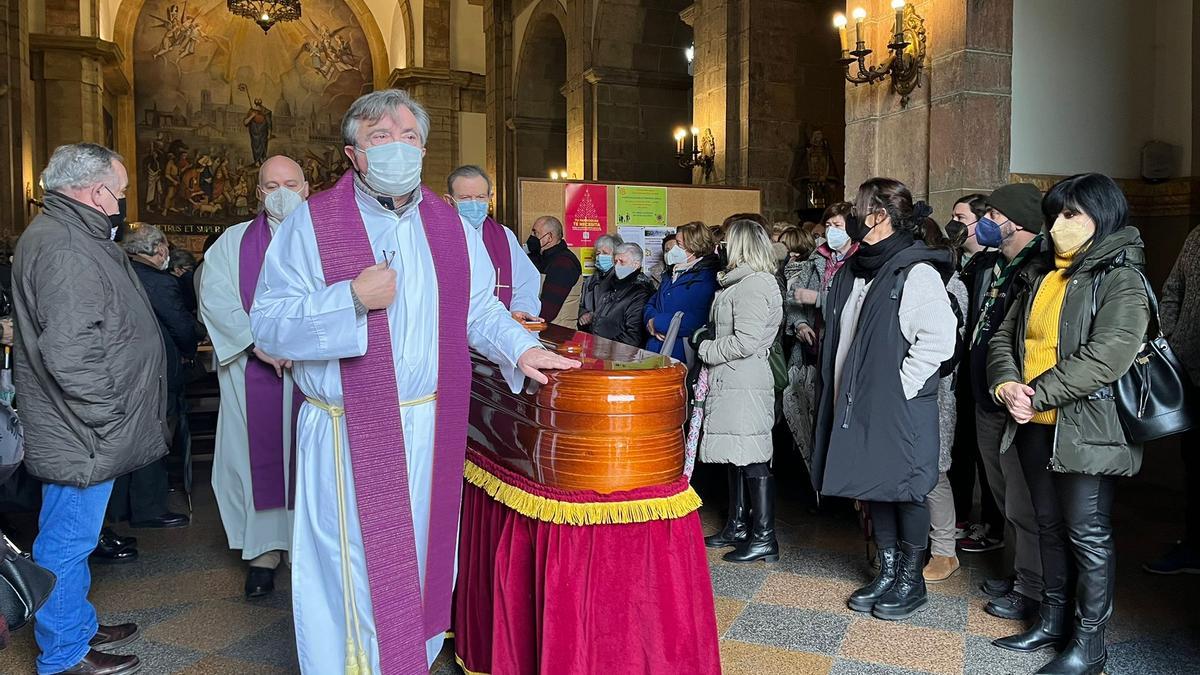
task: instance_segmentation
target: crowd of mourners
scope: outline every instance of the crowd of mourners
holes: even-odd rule
[[[1039,673],[1100,673],[1106,660],[1104,632],[1113,610],[1115,564],[1111,514],[1117,479],[1137,474],[1143,448],[1126,438],[1111,391],[1158,323],[1194,383],[1200,382],[1200,292],[1200,228],[1192,232],[1164,288],[1153,325],[1154,293],[1143,280],[1144,248],[1119,185],[1103,174],[1083,174],[1064,179],[1043,195],[1033,184],[1012,184],[959,199],[942,222],[898,180],[877,177],[861,184],[854,201],[831,204],[817,223],[771,224],[758,214],[736,214],[715,227],[687,222],[664,242],[662,263],[643,272],[641,247],[607,234],[595,243],[595,272],[582,283],[577,329],[672,356],[690,365],[693,403],[703,407],[697,459],[726,469],[729,502],[724,526],[705,540],[731,562],[776,561],[780,554],[774,528],[773,427],[784,423],[810,475],[815,494],[853,499],[873,548],[875,577],[846,600],[849,608],[887,620],[905,619],[928,604],[926,584],[946,581],[960,569],[959,555],[1003,549],[1007,576],[983,582],[989,614],[1014,621],[1013,634],[993,644],[1020,653],[1052,648],[1059,652]],[[1155,574],[1200,573],[1195,460],[1184,452],[1190,475],[1186,539],[1144,569]],[[561,224],[547,216],[540,231],[554,234],[547,243],[561,243]],[[673,344],[666,345],[668,325],[681,312]],[[981,486],[979,516],[973,519],[976,482]],[[1197,445],[1193,430],[1182,445]]]
[[[1106,660],[1104,632],[1113,610],[1115,567],[1111,513],[1117,479],[1138,473],[1143,452],[1122,427],[1112,391],[1153,331],[1162,328],[1194,387],[1200,376],[1200,230],[1190,234],[1158,300],[1145,280],[1143,243],[1118,184],[1101,174],[1080,174],[1058,182],[1045,195],[1028,183],[961,197],[940,220],[898,180],[876,177],[860,185],[854,201],[831,204],[817,223],[771,224],[758,214],[734,214],[719,225],[683,223],[663,242],[661,262],[650,266],[640,245],[606,234],[594,244],[594,271],[575,292],[583,267],[564,242],[562,222],[550,215],[537,219],[523,250],[540,275],[512,272],[513,316],[559,323],[687,363],[699,462],[723,468],[729,497],[725,523],[704,541],[734,563],[777,560],[774,430],[782,425],[807,470],[815,494],[853,500],[873,549],[874,578],[846,598],[849,608],[886,620],[904,619],[928,605],[926,584],[946,581],[959,570],[959,555],[1003,549],[1007,576],[984,582],[988,613],[1020,623],[995,646],[1025,653],[1053,647],[1059,653],[1039,673],[1100,673]],[[39,345],[37,368],[52,369],[90,406],[104,406],[119,382],[129,392],[162,386],[167,410],[113,409],[113,415],[165,422],[175,455],[189,452],[185,385],[203,372],[196,359],[206,329],[196,318],[197,260],[151,225],[125,226],[123,198],[101,182],[84,197],[49,192],[42,212],[50,221],[79,222],[98,238],[115,238],[124,252],[118,267],[136,277],[128,297],[97,305],[96,290],[60,279],[86,258],[68,237],[39,249],[56,258],[0,265],[0,337],[8,364],[14,333],[44,323],[29,297],[52,298],[37,309],[67,323],[91,321],[103,353],[48,332],[16,341]],[[52,467],[39,467],[64,481],[40,485],[22,470],[0,485],[0,510],[41,510],[42,526],[79,507],[68,486],[101,469],[118,476],[93,509],[107,522],[146,527],[183,527],[189,516],[169,511],[167,459],[126,458],[132,472],[96,466],[96,449],[81,448]],[[1186,538],[1144,569],[1157,574],[1200,573],[1200,522],[1194,456],[1184,452],[1189,494]],[[452,173],[446,197],[477,229],[485,220],[492,182],[477,166]],[[99,442],[137,449],[159,429],[65,416],[62,423],[93,426]],[[89,556],[96,562],[124,562],[137,558],[136,541],[105,527]],[[22,413],[74,406],[28,388]],[[119,644],[134,637],[101,625],[88,646]],[[162,339],[165,354],[124,338],[151,328]],[[54,643],[61,630],[45,612],[38,622],[39,644]],[[1197,431],[1188,431],[1182,446],[1197,446]],[[50,238],[57,229],[42,227],[33,236]],[[982,499],[974,518],[977,481]],[[59,584],[88,584],[86,576]],[[47,536],[37,546],[58,545]]]

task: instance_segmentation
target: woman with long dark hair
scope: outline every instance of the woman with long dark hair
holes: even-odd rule
[[[873,178],[860,186],[848,232],[861,247],[834,278],[824,305],[825,330],[821,348],[815,440],[811,471],[815,489],[822,494],[861,500],[869,504],[880,565],[875,579],[849,596],[849,608],[891,620],[906,618],[928,603],[923,572],[931,517],[924,501],[937,482],[939,449],[938,373],[942,363],[954,354],[957,323],[942,280],[954,269],[953,255],[947,250],[934,250],[914,238],[922,231],[908,187],[892,178]]]
[[[1143,342],[1150,316],[1149,302],[1141,277],[1131,266],[1144,265],[1143,242],[1137,229],[1128,225],[1128,203],[1113,179],[1095,173],[1075,175],[1056,184],[1041,202],[1046,221],[1053,224],[1046,239],[1045,259],[1022,270],[1032,290],[1015,303],[989,345],[987,377],[995,398],[1006,407],[1010,416],[1000,448],[1017,452],[1031,495],[1038,528],[1042,566],[1043,596],[1038,620],[1025,632],[995,641],[996,646],[1029,653],[1050,646],[1064,650],[1038,673],[1070,674],[1101,673],[1107,658],[1103,633],[1113,609],[1115,570],[1111,513],[1117,477],[1135,475],[1141,466],[1142,448],[1128,441],[1120,423],[1111,385],[1130,368]]]

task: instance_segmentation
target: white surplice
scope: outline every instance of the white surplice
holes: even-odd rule
[[[221,518],[231,549],[241,549],[243,560],[251,560],[267,552],[291,550],[292,514],[285,508],[256,511],[253,500],[247,422],[245,376],[248,357],[244,351],[253,344],[249,316],[242,306],[239,277],[241,241],[251,222],[246,222],[228,228],[205,255],[198,297],[199,312],[213,344],[220,390],[220,406],[216,433],[212,480]],[[278,422],[284,434],[284,494],[287,495],[286,477],[290,476],[292,397],[292,375],[285,371],[282,391],[284,415]]]
[[[512,272],[511,276],[513,284],[511,306],[512,311],[523,311],[535,317],[540,315],[541,309],[540,293],[541,279],[540,274],[517,239],[513,231],[508,227],[501,225],[505,232],[509,248],[509,254]]]
[[[348,281],[326,286],[307,202],[283,223],[268,249],[250,319],[256,344],[270,354],[294,360],[294,378],[306,396],[338,407],[343,401],[338,359],[363,355],[367,347],[366,319],[356,315]],[[336,675],[345,672],[346,644],[332,417],[325,411],[306,402],[299,415],[297,491],[293,551],[293,607],[300,664],[305,674]],[[377,262],[385,250],[397,275],[398,292],[387,311],[400,401],[414,401],[435,393],[437,378],[437,286],[433,262],[418,210],[419,190],[411,203],[396,213],[382,207],[376,199],[356,189],[356,200]],[[497,364],[515,393],[525,381],[515,363],[523,351],[540,346],[536,339],[513,319],[494,295],[495,273],[480,235],[463,220],[471,266],[467,335],[471,347]],[[435,403],[401,407],[413,525],[420,581],[424,585],[431,491]],[[372,674],[379,675],[379,658],[348,449],[342,462],[348,485],[346,497],[350,567],[361,643],[366,647]],[[443,645],[440,634],[425,644],[430,664]],[[344,419],[337,422],[342,448],[349,448]]]

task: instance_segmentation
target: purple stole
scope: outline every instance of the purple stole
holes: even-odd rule
[[[489,216],[485,219],[481,229],[481,233],[485,247],[497,274],[497,286],[494,292],[507,309],[511,309],[513,290],[513,283],[511,253],[505,227],[497,222]]]
[[[284,431],[281,425],[283,414],[283,379],[278,376],[273,367],[251,356],[247,361],[245,373],[246,407],[253,502],[256,512],[285,507]],[[260,212],[244,232],[239,249],[239,291],[244,311],[250,312],[265,255],[272,236],[265,212]],[[299,409],[305,398],[297,388],[293,386],[293,407],[290,428],[292,442],[291,447],[290,476],[286,506],[294,509],[296,458],[295,432]]]
[[[471,370],[466,331],[469,302],[469,262],[465,234],[459,214],[424,186],[419,211],[436,270],[438,293],[438,364],[431,501],[424,599],[420,586],[407,476],[405,446],[394,360],[386,311],[370,311],[367,317],[368,349],[364,356],[339,360],[353,475],[382,672],[389,674],[427,672],[425,641],[449,629],[454,560],[465,458]],[[308,200],[326,284],[354,279],[363,269],[377,263],[356,200],[353,172],[349,171],[332,187]]]

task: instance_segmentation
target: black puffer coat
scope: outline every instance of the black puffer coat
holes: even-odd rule
[[[32,475],[46,481],[83,487],[100,483],[146,465],[166,454],[166,373],[163,341],[153,309],[124,252],[109,239],[110,223],[103,213],[51,191],[45,196],[45,207],[25,231],[16,248],[13,273],[16,360],[14,373],[26,435],[25,466]]]

